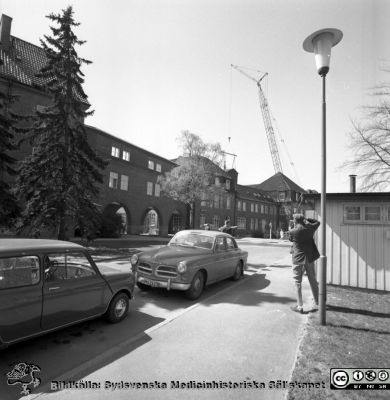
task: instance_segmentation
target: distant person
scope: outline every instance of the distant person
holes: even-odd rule
[[[290,308],[296,312],[303,313],[302,284],[302,278],[305,270],[306,271],[312,292],[314,307],[318,308],[318,283],[316,279],[314,268],[314,261],[318,259],[320,255],[313,239],[314,232],[318,229],[320,222],[314,219],[305,218],[303,214],[294,214],[293,217],[294,227],[288,231],[289,239],[292,243],[291,251],[292,255],[292,262],[293,278],[296,286],[297,294],[297,305]]]
[[[205,225],[204,223],[204,229],[206,230],[210,230],[210,226],[207,222]]]
[[[224,225],[218,229],[220,230],[220,231],[225,233],[229,233],[230,227],[230,218],[228,217],[226,217],[224,223]]]

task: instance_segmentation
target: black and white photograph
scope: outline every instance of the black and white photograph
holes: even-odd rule
[[[383,0],[0,0],[0,399],[5,400],[126,399],[209,400],[343,400],[388,399],[390,395],[390,47],[390,2]]]

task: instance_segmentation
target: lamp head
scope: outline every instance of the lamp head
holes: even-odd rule
[[[313,33],[306,38],[303,43],[303,47],[305,51],[315,53],[315,60],[317,68],[319,75],[324,76],[328,73],[329,69],[330,60],[331,52],[331,48],[338,44],[341,40],[344,34],[338,29],[329,28],[317,31]]]

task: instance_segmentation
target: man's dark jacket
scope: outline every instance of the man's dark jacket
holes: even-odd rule
[[[289,240],[293,242],[292,245],[292,264],[297,265],[305,264],[306,261],[310,263],[315,261],[320,256],[313,237],[314,233],[320,225],[319,221],[312,219],[306,219],[304,224],[297,224],[296,227],[288,231],[289,236]]]

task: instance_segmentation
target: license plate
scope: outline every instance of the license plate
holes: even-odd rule
[[[160,287],[160,282],[153,281],[142,277],[139,277],[138,281],[147,285],[148,285],[152,287]]]

